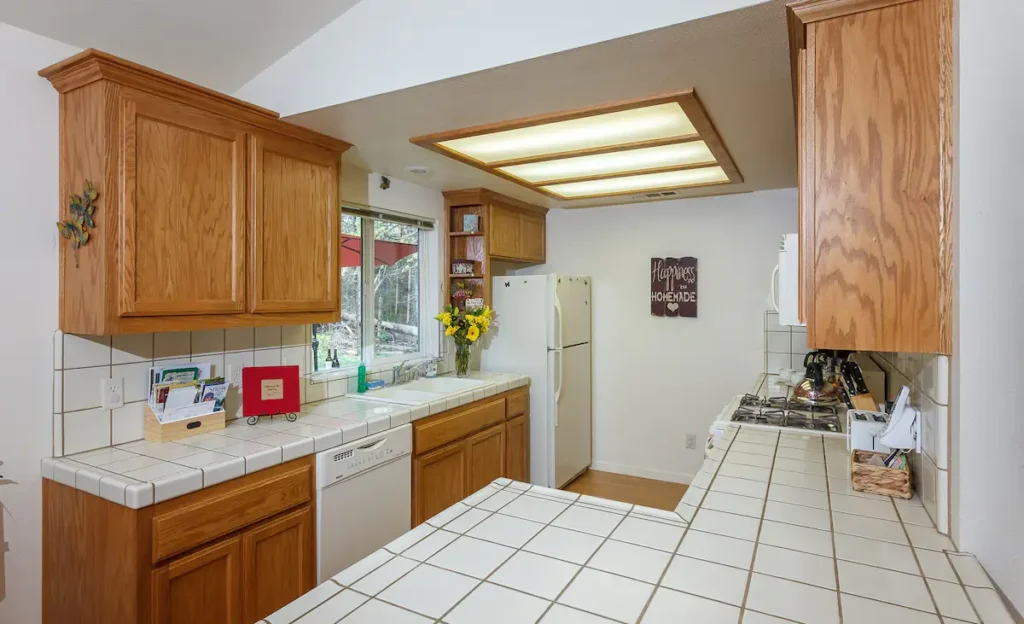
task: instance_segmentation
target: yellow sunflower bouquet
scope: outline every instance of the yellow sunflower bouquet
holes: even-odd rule
[[[434,318],[441,322],[445,329],[445,335],[453,338],[456,346],[456,374],[461,377],[468,375],[469,365],[470,348],[480,337],[488,332],[494,312],[487,306],[481,309],[473,310],[461,310],[453,305],[449,305]]]

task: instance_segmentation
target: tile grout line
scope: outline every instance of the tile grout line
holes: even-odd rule
[[[914,546],[898,508],[893,501],[894,508],[896,508],[897,516],[900,520],[900,526],[904,533],[911,547],[911,551],[930,599],[935,610],[935,614],[941,618],[942,614],[931,588],[924,573],[923,567],[918,556],[916,547]]]
[[[488,580],[496,572],[501,568],[518,553],[523,552],[522,548],[530,542],[546,528],[552,526],[552,523],[574,506],[581,501],[582,495],[577,497],[539,530],[519,547],[514,549],[515,552],[506,559],[483,579],[469,592],[458,601],[436,621],[440,622],[444,617],[448,615],[461,604],[463,600],[474,592]],[[579,568],[569,581],[556,596],[555,599],[551,600],[538,619],[543,618],[561,596],[576,579],[580,573],[608,540],[611,534],[620,526],[634,506],[632,504],[629,509],[620,519],[615,526],[582,565],[578,564]],[[497,509],[492,514],[497,514],[514,500],[522,496],[532,488],[532,484],[527,490],[520,492],[520,494]],[[525,592],[520,592],[528,595],[532,595]],[[503,487],[507,488],[509,484],[507,484]],[[511,518],[517,516],[507,516]],[[479,522],[474,528],[480,524]],[[503,584],[499,586],[505,587]]]
[[[829,506],[828,510],[830,533],[830,538],[832,549],[832,560],[835,578],[835,586],[839,623],[843,624],[844,620],[842,605],[842,591],[838,566],[839,559],[836,546],[834,514],[832,507],[831,492],[831,488],[828,477],[829,473],[828,462],[828,453],[823,437],[822,442],[823,447],[822,452],[826,460],[826,498]]]
[[[979,612],[970,594],[967,590],[968,587],[973,587],[976,589],[981,589],[977,587],[965,585],[959,572],[950,557],[949,551],[942,551],[947,562],[950,566],[956,579],[965,595],[969,604],[980,622],[984,621]]]
[[[762,507],[761,516],[758,520],[758,528],[755,537],[753,549],[741,606],[741,617],[746,610],[755,567],[758,553],[760,536],[763,526],[768,500],[769,493],[771,486],[771,480],[766,484],[765,493],[765,497],[762,503]],[[779,440],[776,436],[775,447],[775,452],[772,456],[771,466],[769,470],[770,477],[774,473],[774,469]],[[731,451],[732,445],[729,446]]]

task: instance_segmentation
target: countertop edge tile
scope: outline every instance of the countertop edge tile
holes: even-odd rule
[[[275,444],[264,444],[257,436],[246,435],[236,438],[226,429],[239,427],[233,422],[224,429],[207,433],[208,438],[176,440],[165,444],[195,447],[196,453],[221,452],[223,447],[210,448],[197,443],[208,442],[215,436],[233,440],[228,446],[252,442],[267,447],[248,453],[231,455],[231,459],[199,467],[183,466],[183,472],[147,481],[141,481],[121,473],[77,461],[75,457],[47,457],[40,460],[40,473],[42,477],[97,496],[132,509],[140,509],[300,458],[316,454],[376,434],[386,432],[438,413],[529,385],[530,378],[524,375],[473,371],[470,378],[483,384],[472,389],[446,394],[431,402],[414,405],[391,404],[364,396],[347,395],[304,405],[295,423],[274,420],[245,426],[265,432],[265,436],[283,433],[304,439]],[[165,459],[130,450],[134,444],[139,448],[162,443],[139,440],[89,451],[95,453],[109,449],[125,450],[139,456],[151,457],[160,463],[175,464],[175,459]],[[375,404],[372,410],[339,408],[338,412],[314,411],[315,406],[347,402]],[[342,427],[303,421],[304,416],[321,416],[347,421]],[[322,432],[291,433],[294,429],[303,426],[318,427]],[[385,406],[393,411],[380,414],[372,411]]]

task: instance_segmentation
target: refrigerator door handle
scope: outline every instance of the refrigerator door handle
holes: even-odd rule
[[[554,300],[555,320],[552,349],[562,349],[562,332],[563,312],[561,304],[556,292]]]
[[[554,355],[557,359],[557,364],[556,368],[557,374],[557,382],[554,399],[554,426],[558,428],[558,405],[560,401],[560,396],[562,391],[564,370],[563,369],[563,352],[560,350],[554,350]]]

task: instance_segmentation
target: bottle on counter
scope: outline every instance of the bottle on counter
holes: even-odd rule
[[[365,364],[361,362],[358,369],[357,389],[358,393],[365,393],[367,390],[367,381],[366,368]]]

